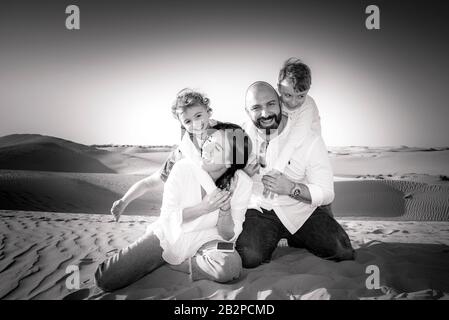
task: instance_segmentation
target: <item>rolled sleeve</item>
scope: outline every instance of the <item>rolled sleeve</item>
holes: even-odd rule
[[[252,192],[252,187],[253,183],[251,179],[247,174],[240,170],[237,171],[238,177],[238,185],[234,193],[235,200],[231,202],[232,217],[234,224],[234,236],[229,240],[232,242],[236,241],[238,237],[241,233],[243,229],[243,225],[248,205]]]
[[[172,172],[168,178],[164,186],[164,190],[160,216],[159,231],[157,234],[161,242],[167,241],[171,244],[176,243],[182,232],[182,227],[181,227],[183,220],[182,215],[183,209],[181,205],[182,189],[185,181],[184,180],[187,173],[188,176],[190,172],[185,170],[183,164],[179,162],[179,165],[174,166]]]
[[[234,220],[234,236],[228,241],[231,242],[235,242],[243,230],[243,221],[241,220],[237,220],[239,221]]]
[[[324,197],[322,189],[318,185],[310,184],[306,184],[306,185],[308,188],[310,194],[311,200],[311,205],[317,207],[322,205],[323,203]]]
[[[326,147],[321,137],[319,137],[312,146],[307,168],[306,173],[308,183],[306,184],[309,189],[311,197],[311,202],[313,206],[318,206],[330,204],[334,199],[334,192],[333,173]]]

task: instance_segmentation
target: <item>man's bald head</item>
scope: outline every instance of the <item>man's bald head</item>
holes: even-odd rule
[[[262,81],[258,81],[256,82],[255,82],[249,86],[246,92],[245,99],[245,105],[247,108],[250,107],[251,103],[253,103],[255,99],[258,101],[262,98],[268,98],[266,97],[276,98],[279,104],[279,97],[275,89],[269,83]]]
[[[277,129],[280,123],[282,116],[279,97],[276,91],[268,82],[259,81],[250,85],[246,91],[245,104],[245,108],[249,117],[257,128],[265,130]]]

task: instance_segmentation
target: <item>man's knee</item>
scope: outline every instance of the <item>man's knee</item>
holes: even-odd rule
[[[350,243],[346,243],[336,242],[334,249],[326,259],[336,261],[336,262],[348,260],[354,260],[355,258],[355,251],[352,247]]]
[[[337,239],[338,239],[337,244],[337,254],[339,261],[348,260],[354,260],[355,258],[355,251],[353,248],[349,237],[345,230],[340,225],[340,233]]]
[[[337,261],[351,260],[354,260],[355,258],[355,250],[351,248],[343,248],[337,251],[335,259]]]

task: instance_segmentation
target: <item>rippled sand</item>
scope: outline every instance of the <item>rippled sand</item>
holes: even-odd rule
[[[337,263],[321,259],[302,249],[279,248],[275,251],[272,262],[244,272],[238,281],[228,284],[220,284],[209,281],[190,282],[185,274],[170,269],[164,266],[130,286],[112,293],[102,293],[94,284],[93,275],[97,267],[105,258],[138,238],[144,231],[146,225],[155,219],[154,217],[126,216],[118,223],[105,215],[97,215],[31,212],[0,211],[0,299],[61,299],[65,297],[75,299],[195,299],[199,298],[222,299],[330,299],[407,298],[432,299],[447,298],[449,291],[449,222],[382,221],[338,219],[348,233],[357,252],[356,260]],[[369,264],[379,266],[381,290],[367,290],[365,283],[368,276],[366,269]],[[67,268],[72,265],[78,266],[80,271],[80,290],[70,290],[66,288]]]

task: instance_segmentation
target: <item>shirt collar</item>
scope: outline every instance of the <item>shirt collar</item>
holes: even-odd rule
[[[194,162],[196,163],[200,163],[201,161],[201,154],[192,141],[187,131],[184,135],[179,146],[179,149],[183,155],[189,158]]]

